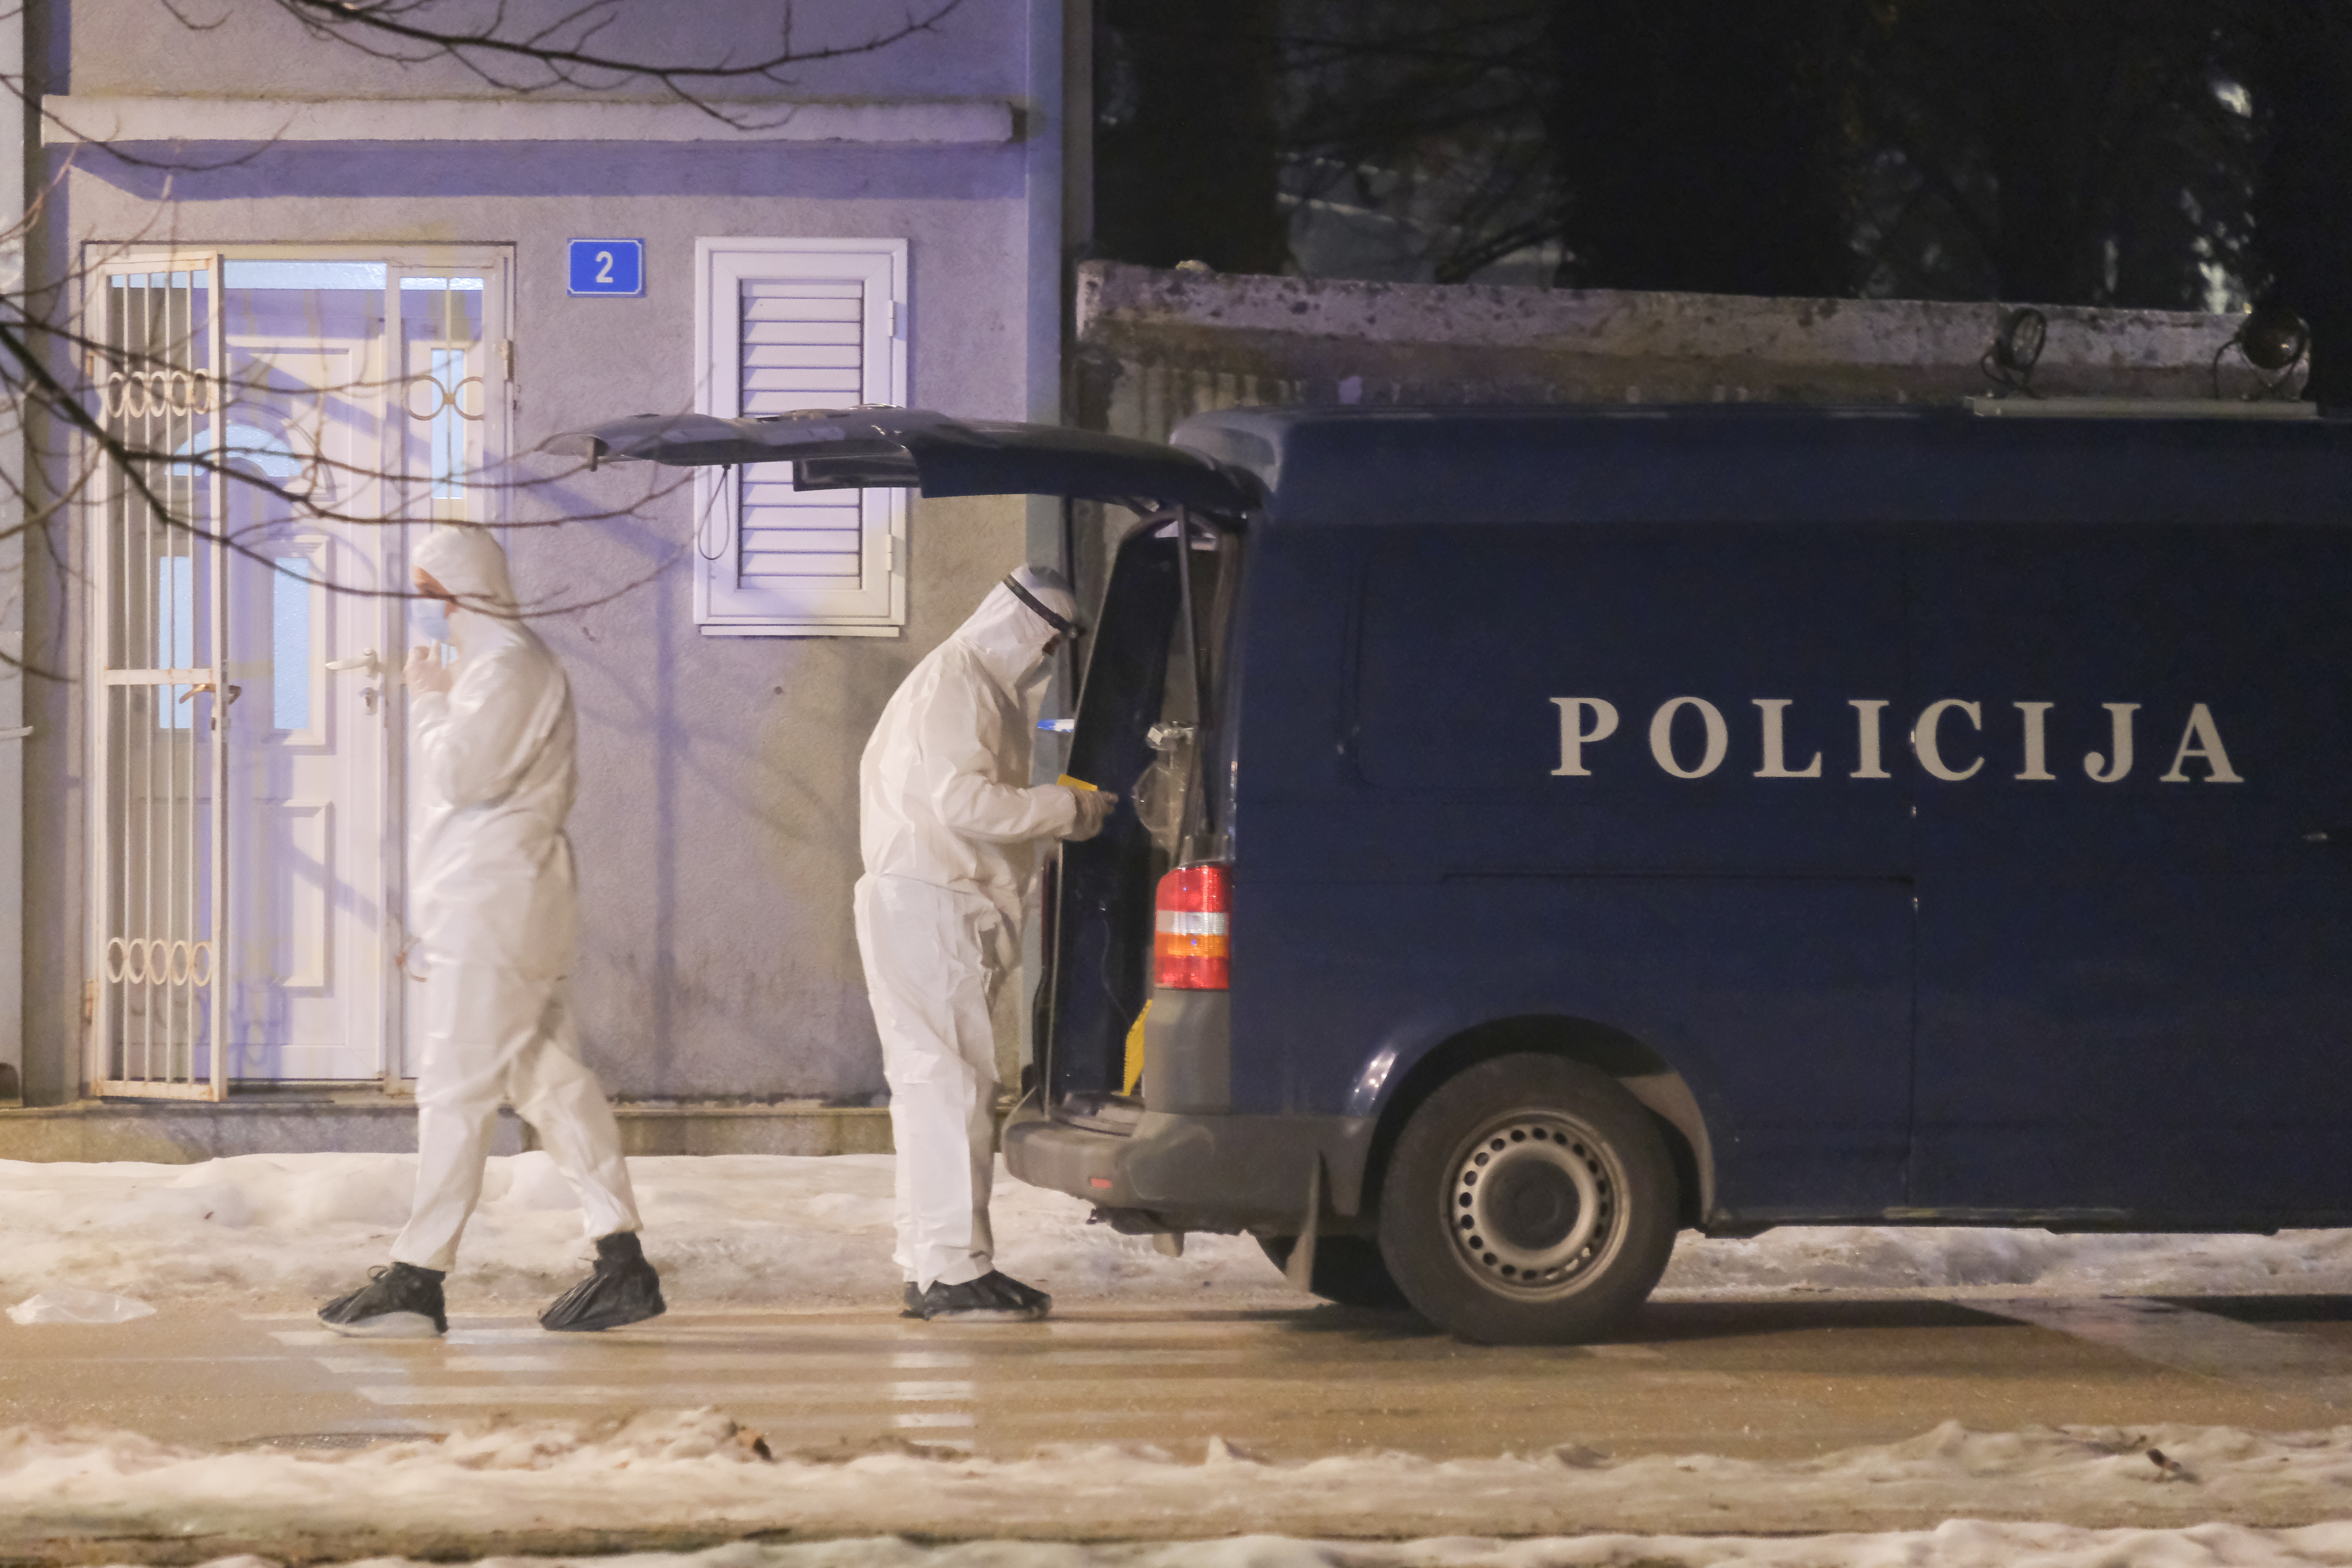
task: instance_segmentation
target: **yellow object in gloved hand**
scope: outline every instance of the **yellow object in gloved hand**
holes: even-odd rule
[[[1071,826],[1062,836],[1066,841],[1080,842],[1096,837],[1119,803],[1120,796],[1082,781],[1064,774],[1059,781],[1068,791],[1076,809]]]
[[[1145,1028],[1150,1004],[1148,1000],[1128,1033],[1125,1042],[1122,1094],[1132,1095],[1138,1090],[1143,1070],[1145,1046]]]

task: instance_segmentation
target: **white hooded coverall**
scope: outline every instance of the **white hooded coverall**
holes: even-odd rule
[[[437,528],[418,545],[414,563],[459,599],[449,619],[460,657],[449,692],[414,690],[410,698],[415,780],[410,923],[424,973],[425,1052],[418,1074],[419,1167],[411,1217],[391,1250],[394,1260],[446,1272],[479,1194],[499,1103],[507,1099],[533,1128],[581,1198],[589,1237],[640,1228],[614,1121],[596,1079],[582,1062],[565,987],[579,933],[572,854],[562,828],[576,790],[576,725],[566,677],[544,644],[523,622],[498,614],[516,607],[503,551],[484,529]]]
[[[1024,904],[1035,871],[1035,847],[1100,816],[1082,811],[1071,788],[1028,784],[1038,687],[1024,692],[1056,630],[1000,583],[958,631],[919,662],[887,703],[859,764],[863,875],[855,891],[856,928],[883,1052],[896,1149],[897,1264],[916,1287],[969,1282],[992,1271],[992,1239],[988,1218],[997,1078],[990,1003],[1018,961]],[[1066,621],[1076,615],[1068,590],[1025,568],[1015,574],[1029,592]]]

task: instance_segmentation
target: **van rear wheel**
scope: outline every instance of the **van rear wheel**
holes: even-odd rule
[[[1664,1139],[1645,1110],[1613,1079],[1578,1062],[1525,1053],[1486,1060],[1444,1084],[1412,1113],[1391,1153],[1381,1192],[1379,1241],[1390,1272],[1413,1308],[1464,1340],[1492,1343],[1574,1343],[1603,1337],[1647,1297],[1669,1260],[1676,1229],[1675,1182]]]

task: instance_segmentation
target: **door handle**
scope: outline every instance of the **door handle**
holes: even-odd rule
[[[383,663],[376,648],[369,647],[362,657],[326,661],[325,668],[330,671],[363,670],[373,679],[389,673],[389,667]]]
[[[209,726],[212,731],[218,732],[221,729],[226,711],[241,695],[242,686],[229,683],[226,688],[225,700],[219,702],[211,717]],[[204,681],[189,684],[178,699],[178,702],[192,702],[198,694],[217,691],[213,682]]]
[[[2335,845],[2352,847],[2352,826],[2339,826],[2332,827],[2307,831],[2301,836],[2304,842],[2315,845]]]
[[[34,733],[34,726],[25,725],[0,730],[0,741],[26,739]]]

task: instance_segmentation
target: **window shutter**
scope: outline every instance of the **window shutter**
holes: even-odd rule
[[[894,335],[906,277],[904,242],[700,241],[702,410],[724,416],[772,415],[803,409],[905,402],[904,344]],[[711,635],[883,635],[903,625],[905,595],[897,542],[904,534],[905,497],[898,490],[796,492],[789,463],[709,472],[698,488],[704,559],[698,561],[697,616]]]

